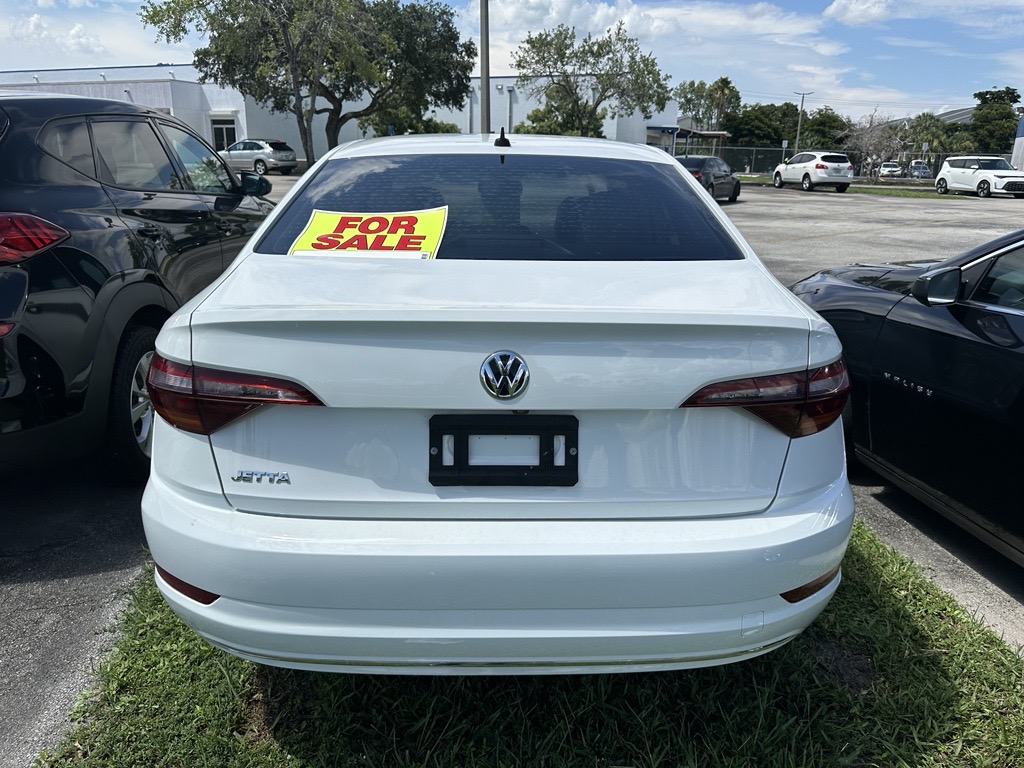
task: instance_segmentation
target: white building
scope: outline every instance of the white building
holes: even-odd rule
[[[150,66],[7,71],[0,73],[0,89],[55,92],[124,100],[152,107],[177,117],[205,137],[219,150],[242,138],[276,138],[289,142],[301,156],[302,146],[294,116],[288,113],[273,113],[235,90],[210,83],[199,83],[199,72],[190,64],[158,65]],[[605,120],[604,135],[613,140],[650,144],[671,151],[676,130],[677,105],[671,101],[665,111],[645,120],[641,114]],[[497,133],[502,127],[508,132],[542,103],[515,87],[515,76],[490,78],[491,130]],[[463,133],[480,132],[480,80],[473,77],[469,97],[461,110],[436,109],[430,116],[458,126]],[[323,117],[318,117],[314,123],[314,151],[319,158],[327,149]],[[364,137],[354,119],[341,128],[340,142]],[[355,101],[351,109],[365,105]]]

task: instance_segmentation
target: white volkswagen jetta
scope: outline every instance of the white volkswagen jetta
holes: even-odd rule
[[[186,623],[215,646],[260,663],[315,670],[420,674],[591,673],[685,668],[742,660],[778,648],[808,626],[834,594],[853,519],[840,418],[849,384],[839,342],[828,325],[775,281],[719,208],[671,156],[647,147],[598,140],[520,136],[424,136],[358,141],[329,152],[293,189],[222,277],[172,318],[159,335],[148,386],[159,417],[142,515],[161,593]]]

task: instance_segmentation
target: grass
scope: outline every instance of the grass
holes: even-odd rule
[[[1024,660],[858,522],[844,566],[844,580],[833,602],[807,632],[779,651],[749,662],[685,672],[573,677],[471,678],[386,677],[305,673],[257,666],[216,651],[190,633],[167,609],[148,577],[138,586],[123,624],[123,638],[101,666],[99,687],[79,701],[73,732],[54,754],[40,756],[36,766],[460,766],[531,766],[584,768],[718,766],[788,768],[798,766],[1024,766]]]
[[[884,186],[888,184],[901,182],[884,182],[876,183],[870,182],[856,181],[848,187],[848,192],[863,194],[869,194],[894,197],[919,198],[938,198],[931,181],[917,182],[911,182],[919,185],[918,187],[896,186]],[[766,174],[761,176],[742,176],[742,182],[750,184],[760,184],[767,186],[772,185],[772,178]],[[961,195],[951,193],[943,196],[947,199],[961,198]],[[790,185],[793,189],[797,189],[799,185]]]
[[[875,185],[860,185],[854,184],[849,187],[848,191],[853,193],[878,195],[883,196],[913,198],[940,198],[932,187],[916,189],[901,187],[887,187]],[[960,199],[961,195],[951,194],[944,195],[944,199]]]

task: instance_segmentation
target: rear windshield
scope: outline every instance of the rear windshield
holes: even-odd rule
[[[337,159],[326,163],[280,216],[256,247],[259,252],[284,254],[311,249],[339,251],[414,250],[400,243],[423,244],[415,222],[434,220],[432,246],[424,245],[422,257],[455,259],[637,261],[742,259],[741,250],[673,165],[611,159],[546,156],[442,155],[430,154]]]
[[[839,154],[831,154],[822,156],[822,160],[825,162],[834,163],[849,163],[849,160],[847,156]]]
[[[676,158],[685,168],[692,170],[700,170],[704,163],[704,158],[688,157]]]
[[[270,141],[268,143],[273,151],[280,152],[290,152],[294,151],[288,144],[282,141]]]

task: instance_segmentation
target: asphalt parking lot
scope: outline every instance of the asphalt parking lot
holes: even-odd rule
[[[138,509],[141,490],[113,489],[103,484],[88,468],[74,465],[5,480],[0,518],[5,534],[0,540],[0,619],[6,631],[0,635],[0,734],[0,767],[24,768],[40,750],[57,743],[67,728],[67,715],[77,695],[88,688],[94,665],[113,640],[111,626],[146,556]],[[924,199],[893,198],[822,190],[810,193],[745,186],[738,202],[722,207],[778,278],[787,284],[820,268],[857,261],[886,261],[949,256],[1022,226],[1024,202],[1008,198],[931,197]],[[859,515],[896,548],[916,558],[941,585],[1014,643],[1024,643],[1024,587],[1021,570],[906,496],[860,468],[850,470]],[[295,177],[270,176],[276,199],[295,183]]]

